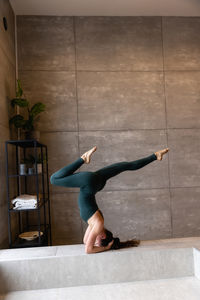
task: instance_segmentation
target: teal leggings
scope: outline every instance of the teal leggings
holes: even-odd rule
[[[73,173],[84,164],[84,160],[82,158],[78,158],[77,160],[70,164],[62,168],[56,172],[51,175],[50,180],[51,184],[59,186],[70,187],[79,187],[80,189],[78,200],[81,218],[86,222],[98,209],[97,203],[96,202],[95,195],[98,191],[102,190],[105,185],[107,180],[125,171],[132,170],[136,170],[141,168],[148,164],[157,159],[156,155],[153,154],[149,156],[135,161],[127,162],[121,162],[110,165],[98,170],[94,172],[85,171]]]

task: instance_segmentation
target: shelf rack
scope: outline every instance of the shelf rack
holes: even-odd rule
[[[47,146],[39,142],[35,139],[31,139],[27,140],[9,140],[5,142],[6,162],[6,179],[7,191],[8,213],[8,226],[9,246],[10,248],[27,247],[43,246],[52,245],[51,226],[50,200],[49,195],[48,161]],[[29,209],[15,209],[12,207],[11,200],[20,195],[23,186],[25,195],[28,193],[27,183],[31,178],[35,178],[36,184],[35,188],[35,192],[37,196],[37,207]],[[27,148],[33,148],[34,152],[35,166],[35,174],[19,174],[19,157],[21,153],[24,159],[26,158]],[[22,239],[18,237],[19,234],[25,231],[32,231],[31,228],[37,228],[39,236],[35,239],[31,241],[22,240]],[[11,147],[15,147],[15,153],[16,175],[13,171],[9,173],[9,161],[8,148]],[[14,212],[18,214],[18,235],[13,238],[12,232],[11,220]],[[17,179],[17,195],[11,196],[10,179]],[[42,163],[42,172],[38,174],[37,164],[38,150],[40,150],[41,157]],[[37,212],[37,224],[30,224],[30,217],[29,213],[34,213],[32,212]],[[46,179],[47,195],[44,194],[46,193],[45,186],[45,181]],[[44,160],[44,156],[43,149],[45,152],[46,159]],[[41,214],[41,209],[43,209],[43,217]],[[40,187],[41,186],[42,190],[40,193]],[[38,195],[42,195],[40,199]],[[41,218],[44,218],[42,223]],[[23,215],[23,214],[25,214],[25,219]],[[23,178],[23,183],[21,182]],[[40,233],[43,232],[43,235]]]

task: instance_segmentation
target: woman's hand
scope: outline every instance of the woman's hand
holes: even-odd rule
[[[110,250],[114,242],[114,238],[105,248],[105,250]]]

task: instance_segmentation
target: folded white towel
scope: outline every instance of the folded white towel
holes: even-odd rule
[[[32,204],[28,204],[27,202],[27,204],[16,202],[14,206],[17,207],[37,207],[37,203]]]
[[[23,205],[33,205],[37,203],[37,200],[31,200],[27,201],[21,200],[16,200],[16,199],[11,203],[15,205],[17,203]]]
[[[22,194],[11,200],[11,201],[13,204],[17,202],[18,201],[23,201],[25,203],[29,203],[31,200],[33,203],[37,202],[37,195]],[[39,195],[39,200],[40,198],[40,193]]]
[[[37,203],[33,204],[25,203],[27,204],[22,204],[18,202],[16,202],[14,206],[13,204],[13,209],[28,209],[37,208],[37,206],[38,208]],[[40,201],[39,204],[40,206]]]
[[[16,206],[18,207],[14,206],[13,209],[17,210],[24,209],[34,209],[38,206],[18,206],[20,207]]]

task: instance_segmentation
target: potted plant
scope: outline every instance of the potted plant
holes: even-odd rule
[[[13,107],[18,106],[26,109],[27,114],[28,116],[26,120],[21,114],[17,114],[10,118],[9,121],[9,125],[14,124],[15,128],[20,128],[24,131],[25,135],[25,139],[33,139],[31,138],[39,139],[39,131],[35,130],[34,123],[37,119],[40,113],[44,111],[45,109],[45,104],[44,104],[40,102],[35,103],[31,108],[29,102],[24,96],[23,90],[22,89],[20,80],[17,80],[17,87],[16,96],[15,98],[11,100],[11,106]]]

